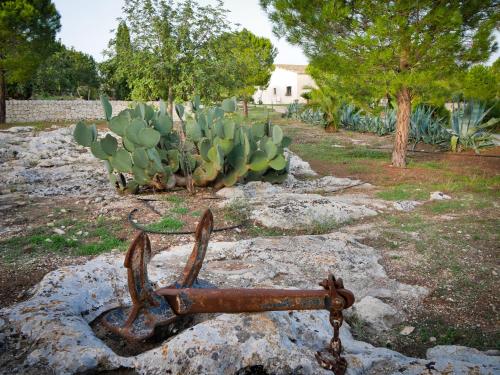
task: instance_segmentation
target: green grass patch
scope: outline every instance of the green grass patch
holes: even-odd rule
[[[464,346],[478,348],[482,350],[489,349],[500,349],[500,334],[485,334],[479,329],[472,325],[467,329],[451,326],[440,319],[430,320],[419,322],[416,334],[423,343],[428,343],[431,337],[435,337],[437,341],[431,345],[462,345]]]
[[[428,189],[424,189],[418,185],[410,184],[400,184],[386,189],[382,191],[376,193],[376,197],[386,200],[394,201],[407,200],[424,200],[429,197],[429,193]]]
[[[179,230],[183,227],[185,223],[182,221],[176,218],[168,217],[164,217],[159,221],[155,223],[149,224],[146,229],[156,230],[169,231],[174,231]]]
[[[279,230],[274,228],[269,228],[258,226],[252,226],[248,228],[248,233],[253,237],[267,237],[280,236],[284,235],[283,230]]]
[[[329,142],[294,144],[290,147],[303,158],[307,160],[311,160],[329,161],[333,163],[344,163],[355,160],[373,160],[388,161],[390,157],[388,152],[377,150],[373,150],[363,147],[333,147],[333,141]]]
[[[202,213],[201,211],[197,210],[193,211],[188,214],[193,217],[200,217]]]
[[[223,216],[226,221],[234,223],[239,223],[243,222],[247,220],[249,215],[249,207],[247,202],[239,199],[235,199],[224,207],[223,212]]]
[[[480,193],[500,197],[500,174],[492,177],[486,177],[475,175],[466,175],[451,173],[445,174],[444,182],[431,185],[433,190],[437,190],[451,193],[464,192]]]
[[[409,168],[419,168],[430,169],[434,170],[445,169],[446,165],[442,162],[438,161],[428,161],[426,162],[412,162],[409,164]]]
[[[161,198],[164,199],[166,201],[179,205],[185,202],[185,198],[177,195],[165,195]]]
[[[427,221],[421,216],[416,213],[412,213],[411,215],[390,215],[386,216],[386,220],[388,221],[390,225],[397,227],[401,230],[405,232],[414,232],[424,228],[429,225],[428,221]]]
[[[184,215],[189,213],[189,209],[187,207],[177,206],[173,208],[170,211],[175,214]]]
[[[115,249],[125,250],[126,246],[126,241],[119,238],[114,234],[118,232],[120,227],[118,222],[104,220],[100,219],[93,223],[78,221],[76,222],[66,219],[55,222],[54,227],[60,228],[64,226],[65,234],[57,234],[53,232],[53,227],[38,227],[25,236],[17,236],[0,242],[0,259],[6,263],[11,263],[26,258],[31,258],[50,253],[55,253],[61,255],[75,256],[86,255],[97,255]]]
[[[424,206],[424,209],[428,212],[436,214],[440,214],[462,210],[468,207],[468,204],[458,200],[444,200],[440,201],[434,201],[429,203]]]

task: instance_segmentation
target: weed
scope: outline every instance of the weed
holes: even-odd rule
[[[427,198],[429,193],[426,189],[422,189],[421,187],[411,184],[402,184],[398,185],[395,185],[377,193],[376,196],[381,199],[393,201],[406,200],[423,200]]]
[[[185,202],[185,198],[182,197],[177,195],[165,195],[161,198],[163,199],[174,204],[179,205]]]
[[[280,236],[284,235],[283,230],[280,230],[272,228],[267,228],[259,226],[252,226],[248,228],[248,233],[253,237],[267,237]]]
[[[170,211],[173,213],[181,215],[185,215],[185,214],[189,213],[189,209],[186,207],[177,206],[173,208]]]
[[[435,201],[425,205],[424,208],[427,211],[435,214],[439,214],[456,211],[460,210],[466,207],[466,203],[456,200],[444,200],[440,201]]]
[[[125,241],[113,235],[117,230],[116,222],[108,221],[104,218],[100,218],[94,223],[75,221],[64,219],[56,222],[54,226],[59,227],[64,226],[66,233],[62,235],[53,233],[51,228],[47,227],[40,227],[35,229],[26,236],[17,236],[0,242],[1,258],[5,263],[11,263],[25,257],[34,257],[47,253],[57,253],[61,255],[95,255],[115,249],[124,249],[126,245]],[[89,233],[85,236],[83,234],[83,229]]]
[[[190,214],[189,215],[193,217],[200,217],[201,215],[201,211],[197,210],[190,212]]]
[[[331,142],[322,142],[320,143],[312,143],[292,144],[293,151],[298,153],[307,160],[312,160],[331,161],[335,163],[344,163],[356,160],[366,159],[367,160],[380,160],[389,161],[389,154],[386,152],[378,150],[373,150],[366,148],[357,146],[343,147],[333,147]]]
[[[247,221],[250,213],[250,208],[247,201],[240,199],[234,199],[228,204],[224,206],[223,213],[224,219],[227,221],[236,223],[241,222]]]
[[[168,217],[164,217],[158,222],[147,225],[147,229],[156,230],[175,231],[180,229],[184,226],[184,222],[176,218]]]

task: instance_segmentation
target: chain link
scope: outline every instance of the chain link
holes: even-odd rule
[[[344,375],[347,368],[347,360],[341,356],[342,349],[342,345],[340,337],[340,328],[343,322],[343,314],[342,312],[345,307],[345,301],[337,292],[337,288],[342,288],[343,286],[341,279],[337,283],[331,274],[329,279],[320,284],[326,289],[330,290],[331,301],[329,321],[333,328],[333,336],[327,349],[326,350],[326,354],[322,352],[317,352],[315,356],[320,365],[324,368],[331,371],[336,375]]]

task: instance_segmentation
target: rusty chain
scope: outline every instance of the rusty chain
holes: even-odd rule
[[[331,371],[336,375],[344,375],[347,368],[347,362],[345,358],[341,356],[342,349],[342,345],[340,337],[340,328],[343,322],[343,309],[346,308],[346,304],[351,305],[353,301],[344,298],[348,297],[343,293],[344,287],[342,278],[336,279],[330,274],[328,279],[323,280],[320,284],[323,288],[329,290],[330,294],[330,313],[329,320],[333,330],[333,336],[326,350],[328,356],[323,352],[317,352],[315,356],[319,364],[324,368]]]

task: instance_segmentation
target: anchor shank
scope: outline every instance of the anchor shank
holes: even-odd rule
[[[295,290],[273,289],[206,289],[184,288],[180,289],[168,288],[163,288],[156,291],[157,294],[165,297],[169,304],[176,314],[181,315],[199,313],[231,313],[254,312],[289,310],[310,310],[327,309],[330,304],[330,298],[328,290]]]

